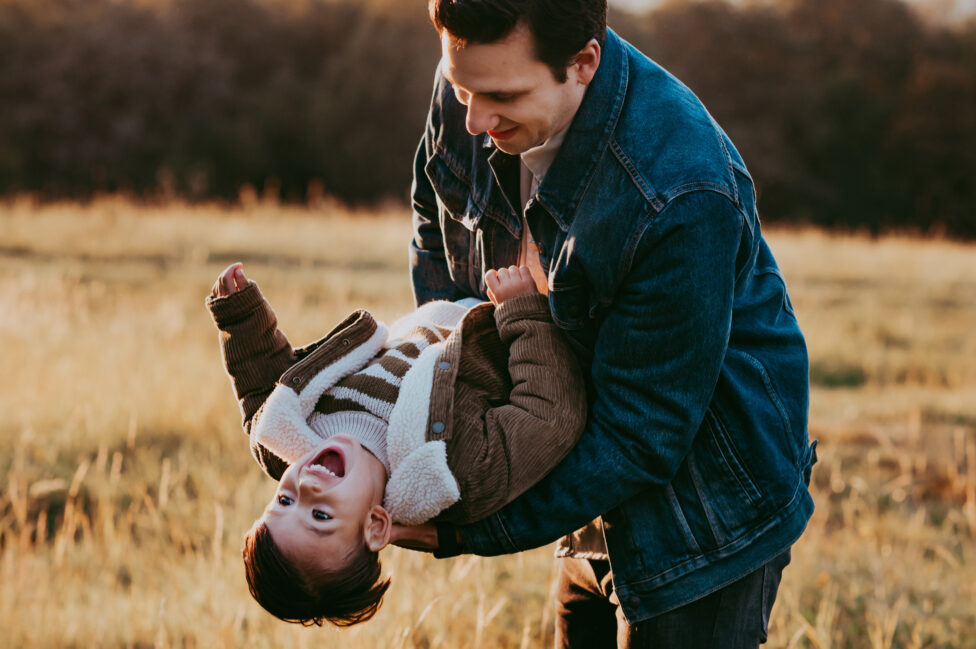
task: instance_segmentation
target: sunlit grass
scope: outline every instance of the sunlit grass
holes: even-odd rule
[[[0,340],[4,370],[0,386],[0,647],[545,647],[551,644],[552,613],[547,602],[554,572],[550,548],[505,558],[440,560],[395,549],[383,555],[395,584],[374,621],[346,631],[298,628],[275,621],[251,601],[244,585],[238,550],[241,534],[263,507],[272,485],[251,460],[203,300],[219,270],[239,259],[272,301],[284,329],[296,344],[317,338],[349,310],[365,305],[386,321],[412,305],[406,270],[410,215],[398,207],[364,215],[327,203],[309,209],[254,202],[243,208],[180,205],[138,206],[112,197],[84,207],[73,204],[37,205],[27,200],[0,205]],[[793,554],[773,615],[770,647],[972,647],[976,636],[976,338],[970,332],[976,319],[976,247],[941,241],[828,235],[818,231],[770,231],[768,237],[783,269],[812,354],[811,436],[822,440],[813,484],[818,511]]]

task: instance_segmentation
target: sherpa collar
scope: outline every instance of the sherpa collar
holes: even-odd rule
[[[346,326],[341,325],[314,346],[313,350],[282,376],[256,417],[251,433],[253,443],[258,443],[290,464],[306,453],[319,447],[323,441],[307,423],[320,397],[341,379],[363,368],[383,348],[389,333],[384,324],[373,319],[368,312],[360,310],[345,320]],[[426,522],[460,499],[459,487],[448,465],[446,443],[442,441],[427,441],[431,392],[435,365],[444,346],[443,342],[428,346],[404,377],[397,400],[390,417],[387,442],[391,470],[384,505],[396,523],[417,524]]]

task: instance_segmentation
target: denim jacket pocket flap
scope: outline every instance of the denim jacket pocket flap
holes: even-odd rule
[[[439,201],[446,211],[448,216],[461,224],[470,231],[474,231],[481,219],[482,211],[471,198],[471,185],[441,158],[435,155],[426,164],[425,171]]]
[[[582,283],[568,285],[562,284],[554,284],[550,289],[549,300],[554,322],[562,329],[574,330],[583,328],[590,316],[590,293],[587,285]]]

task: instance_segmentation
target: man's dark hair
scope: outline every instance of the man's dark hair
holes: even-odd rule
[[[575,55],[594,37],[603,46],[606,32],[607,0],[429,0],[429,12],[431,20],[439,32],[447,31],[450,36],[464,43],[487,44],[505,37],[523,20],[533,36],[538,59],[549,66],[557,82],[564,83],[567,77],[566,70]]]
[[[243,553],[246,577],[251,595],[265,610],[282,620],[301,624],[305,626],[320,625],[327,621],[341,628],[369,620],[380,607],[384,595],[390,584],[390,579],[380,580],[381,565],[377,554],[364,545],[351,562],[338,572],[325,574],[303,574],[284,556],[274,541],[266,524],[261,520],[244,536]]]

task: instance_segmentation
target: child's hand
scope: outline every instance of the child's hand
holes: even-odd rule
[[[488,296],[492,303],[497,306],[507,299],[519,295],[531,295],[539,292],[528,267],[524,266],[512,266],[496,270],[488,270],[485,275]]]
[[[242,263],[237,262],[227,267],[218,277],[212,289],[212,295],[219,297],[225,297],[243,289],[248,285],[249,281],[245,275],[242,268]]]

